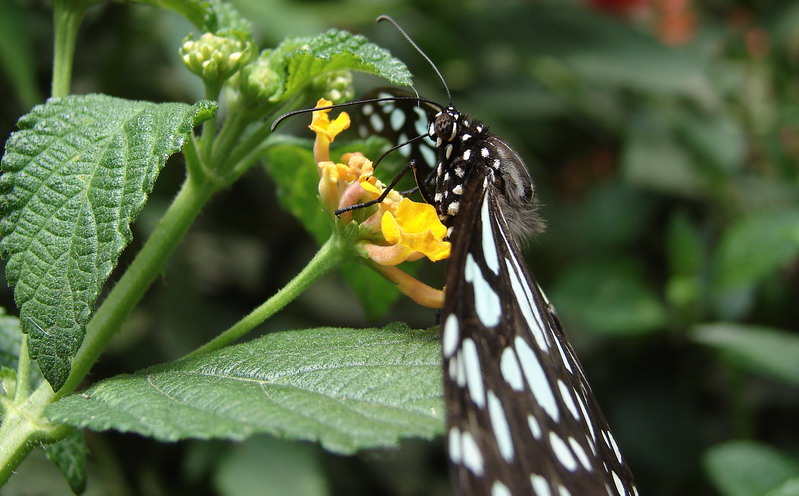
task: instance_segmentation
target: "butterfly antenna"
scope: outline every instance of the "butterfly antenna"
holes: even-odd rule
[[[376,22],[388,21],[396,28],[411,45],[431,66],[440,79],[446,91],[449,103],[451,106],[452,100],[450,91],[443,76],[437,67],[427,55],[412,39],[400,25],[389,16],[385,15],[381,15],[377,17]]]

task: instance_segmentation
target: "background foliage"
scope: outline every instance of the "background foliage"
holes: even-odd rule
[[[799,8],[794,2],[594,0],[590,2],[304,2],[240,0],[235,3],[255,25],[264,46],[276,45],[287,35],[316,35],[332,26],[361,33],[403,59],[415,75],[420,94],[442,100],[443,90],[427,65],[390,27],[372,24],[381,12],[394,16],[442,69],[459,107],[483,120],[518,149],[533,171],[549,228],[528,247],[528,263],[559,311],[644,494],[795,494],[799,472],[798,322],[799,174]],[[293,217],[280,208],[273,184],[261,170],[254,170],[209,205],[166,270],[94,371],[92,381],[177,358],[212,337],[275,291],[305,265],[317,248],[313,239]],[[346,457],[327,454],[316,446],[256,437],[242,443],[190,442],[163,444],[129,434],[89,434],[89,494],[248,494],[248,488],[276,487],[275,494],[447,494],[448,483],[441,444],[406,440],[398,450],[373,450]],[[93,8],[79,35],[73,89],[77,93],[99,92],[126,98],[193,103],[202,98],[202,89],[178,61],[177,46],[190,27],[176,15],[144,6],[108,3]],[[0,86],[7,98],[0,104],[0,135],[8,136],[18,118],[49,91],[50,9],[34,2],[0,2],[0,58],[4,72]],[[368,326],[401,319],[420,329],[434,324],[435,314],[400,299],[386,314],[369,316],[338,275],[324,279],[264,326],[264,332],[320,326]],[[168,162],[136,225],[120,266],[138,249],[183,178],[182,163]],[[3,494],[56,494],[68,491],[60,475],[36,457],[28,459]],[[2,305],[13,309],[11,294],[4,289]],[[366,77],[358,82],[363,92],[376,82]],[[440,282],[437,267],[423,277]]]

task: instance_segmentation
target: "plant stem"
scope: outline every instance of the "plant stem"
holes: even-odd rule
[[[44,409],[51,401],[54,393],[47,382],[43,381],[32,395],[23,403],[10,403],[4,414],[2,425],[0,425],[0,486],[3,486],[16,468],[25,458],[35,445],[33,440],[38,437],[46,437],[42,435],[49,430],[53,430],[54,426],[50,425],[44,416]]]
[[[77,32],[87,7],[86,2],[78,2],[62,0],[55,0],[54,5],[54,54],[51,96],[56,97],[66,97],[70,92],[71,78]]]
[[[341,242],[335,233],[320,249],[304,269],[279,291],[231,327],[199,348],[186,355],[184,359],[196,356],[216,350],[230,344],[259,325],[293,300],[315,281],[339,264],[347,257],[350,249]]]
[[[73,365],[70,375],[62,388],[56,394],[56,399],[75,390],[108,343],[126,319],[152,282],[158,275],[168,258],[177,247],[194,220],[215,190],[210,181],[195,182],[187,178],[178,194],[150,237],[134,260],[87,325],[86,335],[79,351],[73,360]]]
[[[28,350],[28,334],[23,334],[20,348],[19,359],[17,370],[17,375],[15,397],[15,402],[20,402],[29,395],[30,389],[30,358]]]

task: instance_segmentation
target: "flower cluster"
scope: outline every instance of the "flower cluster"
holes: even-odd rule
[[[212,33],[204,33],[199,39],[194,40],[189,37],[185,39],[180,49],[181,59],[186,67],[194,73],[208,81],[224,82],[250,61],[255,55],[255,47],[252,42],[239,40],[234,37],[217,35]]]
[[[443,293],[427,286],[394,267],[405,261],[414,261],[426,256],[433,261],[446,259],[450,253],[450,243],[445,241],[446,227],[440,222],[433,206],[425,203],[418,203],[404,197],[396,191],[392,190],[376,205],[356,210],[359,229],[358,250],[376,270],[397,284],[400,290],[422,305],[440,307],[443,302]],[[344,111],[331,121],[328,109],[314,111],[310,129],[316,133],[314,145],[314,157],[320,173],[319,194],[325,209],[332,214],[338,210],[378,199],[384,194],[386,187],[374,174],[373,163],[360,153],[345,153],[339,162],[333,162],[330,157],[330,145],[337,135],[349,127],[350,121],[348,114]],[[340,222],[353,222],[353,210],[340,214]],[[317,108],[330,106],[332,102],[321,98],[317,103]]]

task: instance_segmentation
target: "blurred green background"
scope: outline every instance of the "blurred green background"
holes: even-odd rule
[[[505,1],[314,1],[238,0],[233,2],[253,23],[263,48],[276,45],[287,35],[315,35],[332,26],[363,34],[407,62],[420,95],[441,101],[446,95],[432,70],[390,26],[373,22],[378,13],[392,15],[439,66],[460,109],[482,120],[517,149],[531,167],[549,229],[526,248],[528,264],[555,305],[644,495],[698,495],[799,494],[799,101],[799,4],[792,1],[668,0]],[[256,168],[212,201],[164,272],[91,375],[91,381],[177,358],[229,326],[287,282],[312,256],[317,246],[296,220],[278,206],[273,184],[261,168]],[[140,495],[368,495],[449,495],[443,443],[405,442],[400,449],[365,452],[353,457],[332,456],[315,446],[258,437],[244,443],[196,442],[161,444],[132,435],[90,433],[90,494]],[[175,14],[140,5],[109,3],[92,8],[79,34],[74,71],[73,93],[99,92],[132,99],[193,102],[201,99],[202,86],[178,61],[177,48],[192,26]],[[50,6],[37,1],[1,0],[0,5],[0,92],[0,135],[7,137],[19,117],[48,93],[52,45]],[[400,319],[423,328],[435,323],[435,313],[401,299],[387,314],[371,320],[338,274],[325,278],[262,327],[263,332],[327,325],[363,326]],[[184,174],[179,156],[164,169],[119,266],[125,267],[178,188]],[[42,457],[30,457],[2,495],[66,494],[66,485]],[[3,286],[0,303],[13,311],[11,291]],[[360,77],[358,95],[381,82]]]

